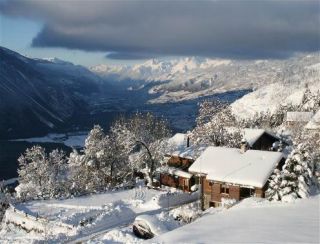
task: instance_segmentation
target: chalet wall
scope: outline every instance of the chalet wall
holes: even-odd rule
[[[229,190],[229,194],[228,194],[221,192],[223,184],[219,182],[214,182],[206,180],[208,179],[203,179],[202,184],[203,182],[204,202],[204,207],[207,208],[210,204],[210,202],[216,202],[220,203],[222,198],[226,198],[235,199],[239,201],[240,199],[240,186],[232,185],[225,185]]]
[[[184,191],[190,191],[192,180],[193,179],[190,179],[182,177],[177,177],[169,174],[165,174],[161,173],[160,176],[160,181],[161,185],[163,185],[180,189]]]
[[[160,183],[163,185],[176,188],[178,187],[179,183],[178,179],[171,175],[166,174],[162,174],[161,172],[160,177]]]
[[[268,150],[272,147],[273,143],[277,141],[277,139],[270,135],[266,133],[265,133],[252,145],[252,149],[257,150]]]
[[[195,160],[183,158],[176,156],[171,156],[167,163],[168,165],[168,166],[184,169],[188,169],[194,161]]]
[[[257,197],[264,198],[265,197],[265,193],[263,189],[259,188],[255,188],[255,196]]]

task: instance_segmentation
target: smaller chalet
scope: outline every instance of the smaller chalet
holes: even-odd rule
[[[271,150],[275,142],[277,142],[281,139],[269,131],[262,129],[253,129],[245,128],[247,129],[243,129],[243,139],[247,142],[250,149],[267,151]]]
[[[312,119],[313,115],[313,113],[311,112],[287,112],[286,117],[286,122],[287,126],[294,126],[305,125]]]
[[[184,134],[178,133],[169,139],[169,144],[170,150],[166,155],[168,160],[165,166],[159,169],[160,173],[160,185],[163,185],[177,188],[186,191],[191,191],[191,186],[195,184],[195,178],[192,174],[188,172],[189,167],[194,163],[195,157],[194,151],[192,146],[190,146],[190,142],[188,136]]]
[[[243,150],[236,148],[214,147],[208,147],[192,165],[189,169],[190,173],[197,175],[200,179],[202,191],[202,203],[203,209],[220,206],[223,198],[239,200],[252,196],[260,197],[264,197],[265,191],[268,185],[268,180],[276,167],[280,168],[283,166],[284,162],[283,154],[279,152],[252,150],[243,151]]]
[[[320,130],[320,109],[312,118],[307,124],[305,127],[305,129],[310,130]]]
[[[163,167],[159,169],[160,171],[160,184],[172,187],[186,191],[190,192],[191,190],[191,186],[195,184],[195,179],[193,175],[185,170],[183,170],[178,168],[167,166],[168,167]]]

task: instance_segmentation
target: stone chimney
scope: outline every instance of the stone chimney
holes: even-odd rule
[[[241,153],[245,153],[248,149],[248,144],[246,140],[244,139],[242,139],[240,147],[240,151]]]
[[[187,140],[187,147],[190,147],[190,137],[188,135]]]

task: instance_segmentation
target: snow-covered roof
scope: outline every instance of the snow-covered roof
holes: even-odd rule
[[[287,113],[286,121],[289,122],[306,122],[310,121],[313,115],[313,113],[311,112],[287,112]]]
[[[320,110],[319,110],[308,123],[305,127],[307,129],[313,130],[320,129]]]
[[[183,158],[190,159],[194,159],[196,153],[193,146],[187,147],[187,140],[188,136],[186,134],[178,133],[176,134],[168,140],[168,144],[169,144],[167,155],[172,156],[177,156]]]
[[[246,129],[241,130],[241,135],[242,133],[243,139],[250,145],[248,146],[253,146],[256,141],[265,133],[275,138],[275,139],[279,139],[278,138],[276,135],[269,131],[264,129],[248,128],[244,128]],[[234,127],[226,127],[226,128],[229,132],[233,132],[237,129]]]
[[[243,139],[245,139],[250,146],[253,146],[256,141],[265,133],[275,138],[277,138],[277,136],[270,132],[263,129],[253,129],[247,128],[243,130]]]
[[[159,171],[170,174],[171,175],[175,175],[181,177],[183,177],[189,179],[192,177],[192,174],[188,172],[182,170],[178,168],[170,167],[163,167],[159,169],[161,170]]]
[[[171,156],[177,156],[183,158],[190,159],[194,159],[194,153],[195,155],[194,149],[190,147],[189,148],[185,147],[187,148],[182,148],[182,150],[176,150],[170,153]]]
[[[187,137],[186,134],[180,133],[176,133],[175,135],[168,140],[168,144],[171,146],[175,147],[179,147],[186,146]]]
[[[189,172],[202,173],[207,175],[207,179],[217,181],[257,187],[263,187],[273,171],[281,160],[283,156],[281,152],[275,152],[255,150],[249,150],[244,153],[241,153],[240,149],[235,148],[215,147],[208,147],[194,163],[189,167]]]

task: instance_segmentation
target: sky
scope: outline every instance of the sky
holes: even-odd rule
[[[116,64],[121,63],[128,64],[140,62],[150,58],[166,58],[184,56],[196,56],[214,58],[253,59],[287,58],[301,52],[312,52],[320,50],[320,1],[304,0],[205,0],[120,0],[116,1],[110,0],[0,0],[0,41],[3,46],[28,56],[41,58],[56,57],[79,64],[90,66],[102,63]]]

